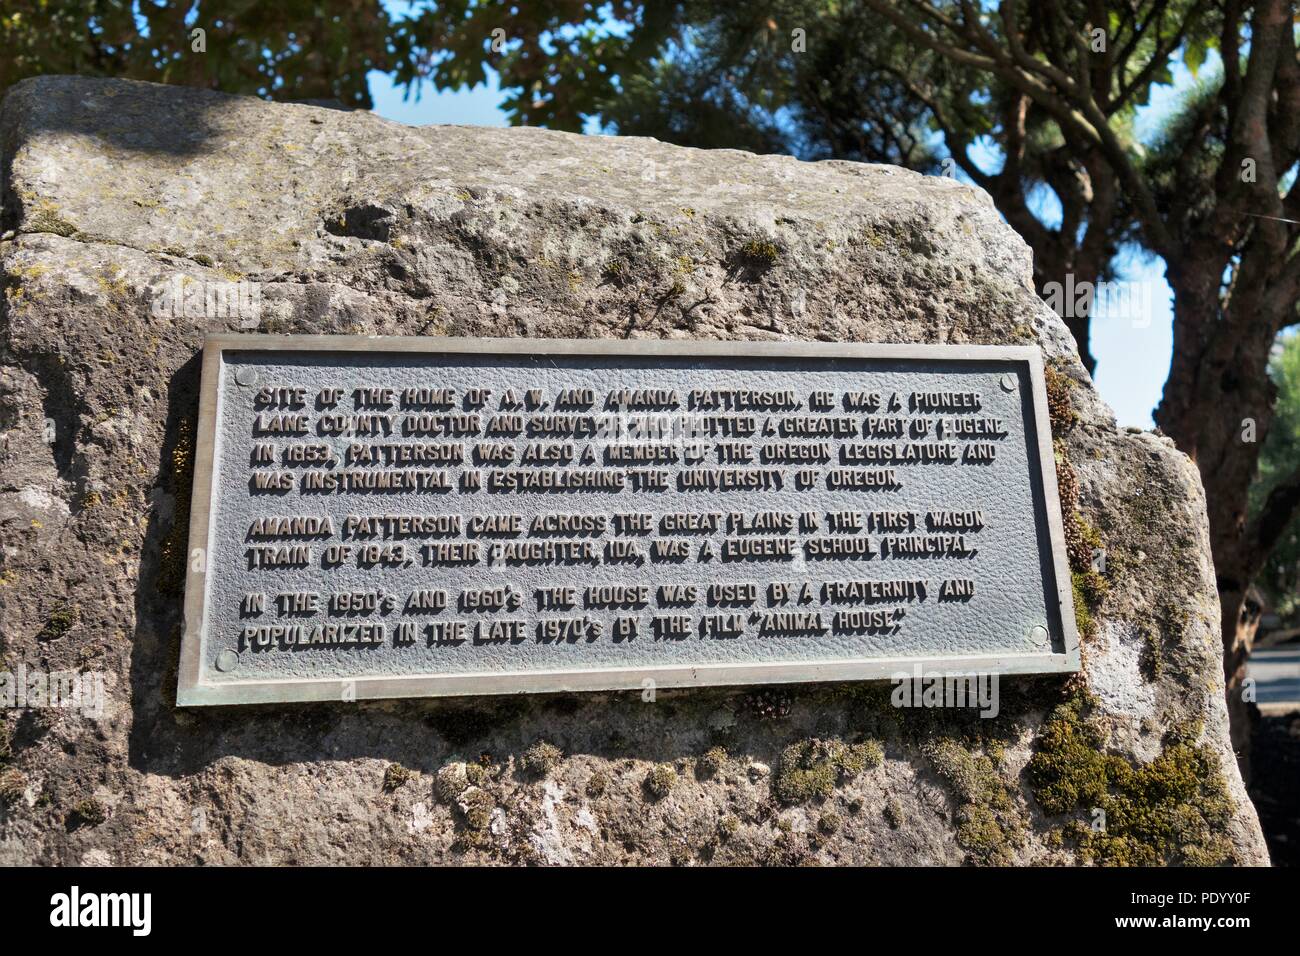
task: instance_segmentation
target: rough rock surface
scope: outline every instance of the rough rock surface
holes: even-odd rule
[[[3,102],[0,347],[0,667],[104,672],[108,701],[102,718],[38,707],[0,713],[0,863],[121,863],[652,862],[656,863],[1267,862],[1260,832],[1228,748],[1217,631],[1219,619],[1198,473],[1163,437],[1120,431],[1081,367],[1064,326],[1031,292],[1029,251],[978,190],[888,167],[680,149],[644,139],[590,138],[528,129],[408,128],[372,116],[120,81],[44,77],[17,85]],[[891,708],[888,684],[660,692],[652,703],[626,694],[180,710],[173,706],[191,434],[203,334],[239,329],[239,320],[157,316],[152,303],[174,277],[260,283],[263,332],[1039,344],[1052,368],[1054,420],[1080,604],[1087,620],[1082,677],[1004,681],[1000,717]],[[1089,574],[1088,555],[1099,545],[1109,555],[1105,575]]]

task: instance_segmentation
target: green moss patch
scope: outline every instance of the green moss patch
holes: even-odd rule
[[[519,762],[521,769],[534,776],[540,777],[548,774],[559,765],[563,758],[563,753],[558,747],[544,740],[538,740],[520,756]]]
[[[625,285],[631,275],[627,264],[621,259],[614,258],[606,262],[602,268],[602,280],[617,286]]]
[[[1070,381],[1068,377],[1053,366],[1049,365],[1044,369],[1045,390],[1047,398],[1050,423],[1054,433],[1063,432],[1074,423],[1075,415],[1070,394]]]
[[[779,260],[780,254],[779,248],[772,240],[752,239],[743,244],[736,253],[737,263],[755,268],[770,268]]]
[[[892,829],[900,829],[906,821],[906,812],[901,802],[896,798],[890,798],[885,804],[882,810],[882,814]]]
[[[65,818],[65,827],[69,832],[83,827],[91,827],[103,824],[107,819],[107,811],[101,802],[93,798],[87,798],[78,802],[68,813]]]
[[[1079,486],[1077,476],[1070,461],[1065,443],[1058,438],[1054,442],[1054,453],[1063,523],[1064,540],[1071,572],[1071,579],[1076,623],[1081,637],[1087,639],[1095,633],[1095,614],[1100,607],[1110,585],[1093,567],[1093,554],[1102,547],[1102,540],[1098,531],[1083,518],[1078,509]]]
[[[1159,679],[1164,670],[1164,650],[1159,632],[1148,627],[1142,631],[1143,646],[1140,665],[1143,674],[1146,679],[1153,682]]]
[[[1080,635],[1085,638],[1094,636],[1096,625],[1093,614],[1100,605],[1108,589],[1106,581],[1095,572],[1089,570],[1084,572],[1072,571],[1071,582],[1076,622]]]
[[[990,745],[983,753],[953,737],[941,737],[925,744],[921,751],[935,771],[951,788],[958,804],[954,819],[958,843],[970,853],[973,862],[1006,866],[1014,861],[1014,851],[1025,844],[1027,826],[1011,786],[1000,774],[997,765],[1001,757],[1001,750]]]
[[[386,768],[382,785],[384,792],[393,792],[406,784],[410,779],[412,775],[408,769],[397,763],[393,763]]]
[[[838,739],[825,740],[813,738],[788,746],[783,752],[778,770],[773,783],[774,793],[781,802],[791,804],[829,798],[837,785],[881,764],[883,760],[883,749],[878,741],[870,740],[850,745]]]
[[[603,771],[598,770],[592,773],[587,782],[585,789],[587,796],[591,798],[597,798],[603,795],[607,790],[609,783],[609,775]]]
[[[678,783],[678,776],[675,770],[668,764],[660,764],[652,768],[645,779],[643,785],[648,796],[655,801],[665,799]]]
[[[76,609],[65,605],[61,605],[49,614],[43,627],[36,635],[38,641],[51,641],[65,636],[76,623],[78,617]]]
[[[482,789],[471,787],[462,794],[458,805],[467,826],[472,830],[481,831],[487,829],[490,823],[492,814],[496,807],[495,801],[489,793]]]
[[[1036,799],[1047,815],[1078,815],[1063,828],[1085,861],[1111,865],[1218,865],[1231,860],[1231,841],[1224,835],[1234,810],[1216,755],[1207,746],[1194,744],[1200,729],[1183,727],[1168,735],[1162,753],[1148,764],[1135,764],[1118,755],[1105,753],[1105,735],[1098,723],[1087,715],[1093,704],[1086,693],[1079,691],[1052,712],[1042,731],[1037,751],[1025,771]]]
[[[711,748],[698,758],[695,765],[696,776],[701,779],[706,779],[715,777],[725,769],[728,761],[728,755],[726,749],[720,745]]]
[[[0,770],[0,805],[8,805],[17,802],[24,794],[27,784],[26,776],[15,768]]]

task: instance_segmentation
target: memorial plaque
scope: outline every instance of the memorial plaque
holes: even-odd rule
[[[1079,658],[1039,351],[1031,347],[452,339],[220,335],[205,342],[179,702],[186,705],[883,678],[920,667],[928,671],[1024,673],[1075,671]]]

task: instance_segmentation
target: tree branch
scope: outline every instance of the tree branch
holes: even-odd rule
[[[1074,83],[1059,70],[1050,67],[1051,73],[1059,78],[1054,91],[1028,71],[1042,72],[1039,62],[1019,48],[1031,64],[1027,68],[1019,58],[999,50],[987,56],[956,47],[914,22],[886,0],[863,0],[868,7],[887,19],[916,42],[952,60],[999,76],[1037,102],[1063,127],[1070,127],[1082,139],[1099,145],[1135,205],[1144,232],[1153,251],[1169,260],[1178,252],[1152,193],[1094,99],[1077,99],[1078,90]],[[940,14],[942,26],[951,30],[957,29],[952,19]],[[923,0],[912,0],[913,5],[924,11],[935,9]],[[1007,42],[1017,47],[1020,41],[1009,37]]]

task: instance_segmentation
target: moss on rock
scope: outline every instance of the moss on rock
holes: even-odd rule
[[[77,609],[64,605],[58,605],[47,617],[44,625],[36,636],[39,641],[51,641],[62,637],[68,633],[75,624],[78,618]]]
[[[661,800],[667,797],[668,795],[678,783],[678,774],[669,764],[659,764],[650,770],[645,779],[643,785],[646,792],[653,800]]]
[[[728,757],[726,749],[720,746],[715,746],[706,751],[696,762],[696,775],[703,780],[717,776],[726,766]]]
[[[901,802],[896,798],[891,797],[886,802],[882,810],[882,814],[892,829],[899,829],[906,822],[906,812]]]
[[[412,776],[411,772],[405,767],[396,763],[391,763],[385,770],[382,787],[385,792],[393,792],[406,784]]]
[[[1160,678],[1164,670],[1164,650],[1159,631],[1148,626],[1144,628],[1141,635],[1143,644],[1140,666],[1146,680],[1154,682]]]
[[[937,738],[923,745],[922,752],[937,774],[951,786],[958,805],[954,817],[957,841],[971,856],[973,862],[998,865],[1014,863],[1014,851],[1025,844],[1026,823],[1011,785],[1003,778],[992,755],[979,751],[951,736]]]
[[[1075,416],[1069,390],[1070,381],[1067,376],[1049,364],[1044,370],[1045,389],[1047,398],[1050,423],[1054,433],[1061,433],[1073,424]]]
[[[1082,572],[1071,571],[1072,594],[1077,628],[1082,638],[1092,637],[1096,631],[1096,623],[1093,615],[1106,594],[1107,588],[1106,581],[1093,571]]]
[[[778,246],[770,240],[764,239],[750,239],[739,248],[736,259],[743,265],[755,268],[769,268],[777,262],[780,256],[780,251]]]
[[[1088,715],[1094,703],[1084,691],[1078,691],[1054,710],[1045,725],[1026,773],[1036,800],[1048,815],[1084,814],[1101,825],[1095,827],[1078,816],[1063,828],[1085,860],[1110,865],[1217,865],[1231,860],[1231,844],[1224,832],[1234,811],[1218,761],[1210,747],[1194,743],[1200,728],[1180,727],[1167,735],[1164,749],[1154,760],[1140,765],[1105,750],[1105,733],[1097,720]]]
[[[51,233],[65,238],[73,236],[79,231],[77,226],[58,215],[57,208],[47,203],[44,203],[24,225],[24,232],[40,232]]]
[[[1071,573],[1071,581],[1076,622],[1080,636],[1085,639],[1094,635],[1096,628],[1095,613],[1100,608],[1110,585],[1093,567],[1094,554],[1102,547],[1102,540],[1099,532],[1083,518],[1078,508],[1079,484],[1064,441],[1058,438],[1054,442],[1054,453],[1063,523],[1064,541]]]
[[[495,800],[487,791],[477,787],[470,787],[461,794],[457,804],[466,825],[470,830],[481,831],[486,830],[490,823],[492,814],[496,807]]]
[[[609,777],[606,772],[597,770],[589,777],[585,788],[585,792],[589,798],[596,798],[601,796],[606,792],[609,782]]]
[[[107,810],[100,801],[92,797],[84,799],[75,804],[65,817],[65,827],[70,831],[85,827],[93,827],[103,824],[108,818]]]
[[[743,700],[743,709],[749,714],[760,719],[767,720],[781,719],[789,716],[792,696],[788,689],[769,687],[758,690],[745,696]]]
[[[27,780],[24,774],[13,767],[0,771],[0,805],[11,804],[21,798],[26,788]]]
[[[812,738],[790,745],[783,751],[779,768],[773,782],[773,792],[781,802],[791,804],[825,799],[831,796],[838,784],[879,765],[883,760],[883,749],[878,741],[870,740],[855,744],[848,744],[837,738],[827,739]]]
[[[541,777],[545,776],[561,763],[564,755],[559,748],[545,740],[538,740],[520,756],[519,762],[521,769],[534,776]]]
[[[435,777],[435,792],[444,802],[451,802],[457,799],[470,785],[466,763],[455,761],[445,765],[439,769]]]

